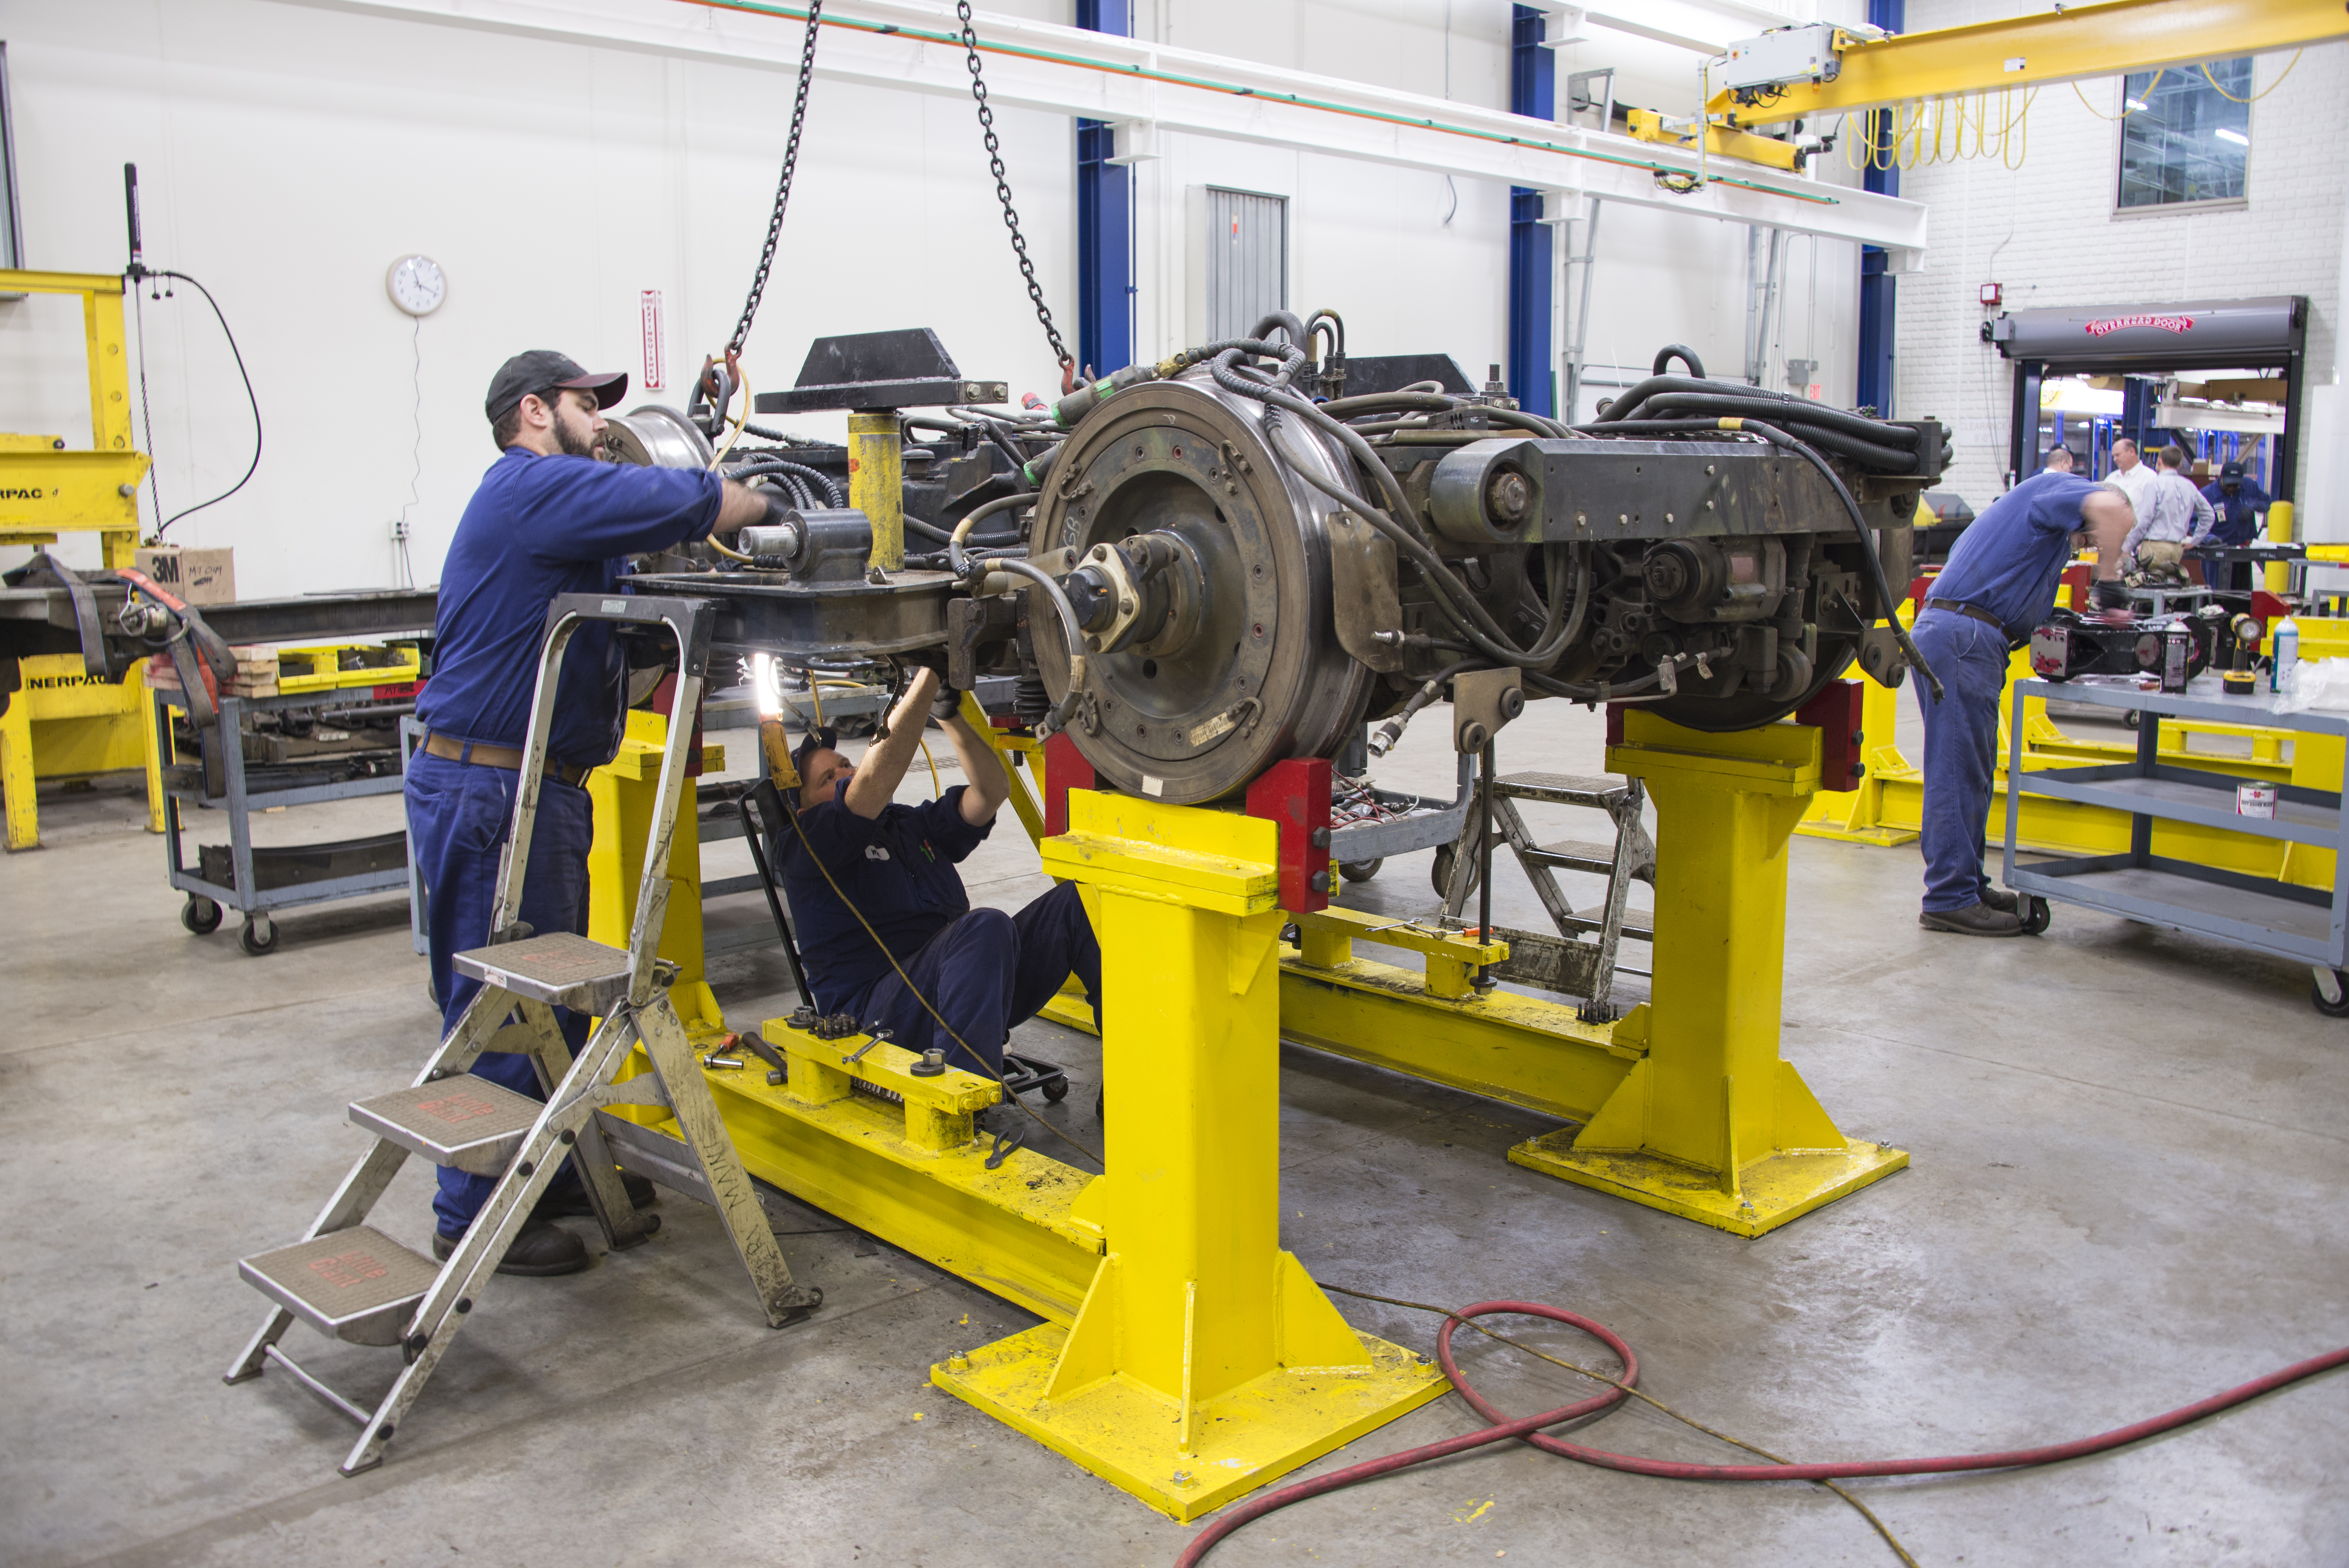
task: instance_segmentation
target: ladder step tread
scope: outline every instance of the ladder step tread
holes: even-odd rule
[[[1624,935],[1648,939],[1653,934],[1653,918],[1651,911],[1626,910],[1621,929]],[[1577,932],[1599,933],[1603,928],[1603,920],[1594,916],[1572,915],[1561,924]]]
[[[1538,857],[1543,862],[1570,869],[1589,871],[1602,875],[1611,873],[1616,847],[1609,843],[1582,841],[1563,841],[1536,847],[1528,857]]]
[[[628,952],[570,933],[551,933],[515,942],[456,954],[453,962],[458,973],[500,986],[520,996],[601,1014],[626,989],[631,966]]]
[[[540,1102],[468,1073],[352,1103],[348,1112],[350,1121],[440,1165],[486,1177],[502,1174],[545,1107]]]
[[[440,1273],[440,1265],[368,1226],[359,1225],[240,1261],[239,1273],[249,1284],[326,1335],[360,1345],[398,1345],[402,1328]]]
[[[1540,772],[1526,772],[1502,776],[1495,781],[1495,793],[1502,797],[1590,807],[1602,810],[1620,801],[1628,793],[1629,784],[1621,779],[1607,776],[1586,776]]]

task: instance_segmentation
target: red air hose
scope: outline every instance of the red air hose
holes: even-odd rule
[[[1500,1300],[1471,1305],[1447,1318],[1437,1336],[1436,1355],[1446,1376],[1466,1401],[1491,1427],[1368,1461],[1296,1484],[1232,1508],[1206,1525],[1177,1561],[1177,1568],[1195,1568],[1225,1537],[1253,1521],[1289,1504],[1440,1458],[1495,1442],[1519,1439],[1562,1457],[1620,1471],[1674,1480],[1739,1481],[1816,1481],[1866,1477],[1917,1475],[2034,1467],[2102,1453],[2182,1427],[2306,1377],[2349,1364],[2349,1346],[2315,1357],[2164,1415],[2075,1441],[2021,1449],[1916,1460],[1830,1461],[1805,1464],[1710,1465],[1662,1460],[1615,1453],[1543,1435],[1541,1429],[1605,1411],[1625,1399],[1639,1373],[1636,1358],[1628,1344],[1603,1325],[1570,1311],[1541,1303]],[[1598,1338],[1622,1360],[1621,1384],[1551,1411],[1506,1418],[1470,1385],[1453,1357],[1452,1336],[1464,1320],[1493,1315],[1531,1315],[1570,1326]]]

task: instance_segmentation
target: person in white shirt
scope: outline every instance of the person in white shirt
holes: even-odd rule
[[[2184,453],[2171,445],[2158,449],[2159,472],[2147,488],[2144,500],[2134,504],[2137,521],[2122,542],[2123,569],[2134,574],[2165,577],[2181,576],[2184,552],[2205,542],[2216,523],[2215,509],[2183,473]]]
[[[2113,441],[2111,450],[2114,466],[2103,482],[2121,491],[2128,499],[2138,521],[2146,518],[2146,496],[2156,482],[2156,471],[2141,462],[2137,444],[2127,437]]]

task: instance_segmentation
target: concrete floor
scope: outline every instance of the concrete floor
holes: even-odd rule
[[[1193,1533],[926,1384],[928,1364],[1032,1321],[984,1293],[852,1233],[787,1238],[792,1267],[827,1292],[817,1319],[769,1332],[709,1211],[672,1197],[653,1243],[568,1280],[501,1280],[375,1473],[336,1476],[351,1429],[277,1374],[232,1389],[218,1375],[262,1314],[234,1260],[295,1236],[362,1144],[342,1107],[412,1074],[435,1026],[398,901],[293,913],[270,958],[185,934],[134,802],[103,794],[44,803],[49,847],[2,864],[16,1024],[0,1048],[0,1560],[13,1564],[647,1563],[1167,1564]],[[1719,1428],[1789,1456],[1938,1454],[2071,1438],[2147,1416],[2349,1340],[2349,1212],[2340,1171],[2349,1114],[2349,1027],[2312,1012],[2304,970],[2069,909],[2042,940],[1984,943],[1920,933],[1915,851],[1795,841],[1784,1046],[1845,1130],[1910,1150],[1914,1167],[1759,1241],[1744,1241],[1511,1167],[1506,1148],[1553,1125],[1537,1117],[1298,1048],[1284,1049],[1284,1240],[1326,1281],[1420,1301],[1544,1298],[1613,1325],[1640,1353],[1643,1387]],[[2029,1474],[1857,1486],[1923,1565],[2349,1562],[2349,1387],[2336,1376],[2118,1456]],[[1594,1470],[1514,1447],[1487,1450],[1300,1506],[1242,1531],[1213,1560],[1230,1566],[1310,1563],[1891,1563],[1858,1515],[1816,1488],[1689,1486]],[[1591,769],[1601,753],[1597,720],[1546,703],[1509,735],[1506,767]],[[1504,1408],[1531,1411],[1577,1397],[1577,1379],[1503,1348],[1469,1346],[1464,1362]],[[717,960],[716,991],[738,1022],[782,1012],[789,975],[771,949]],[[1043,888],[1024,840],[1009,822],[968,869],[976,900],[1013,906]],[[1597,1429],[1603,1442],[1659,1456],[1717,1460],[1723,1448],[1636,1407]],[[1027,1045],[1070,1065],[1078,1090],[1050,1113],[1091,1142],[1094,1042],[1030,1025]],[[1321,1462],[1324,1469],[1475,1428],[1451,1397]],[[273,816],[264,835],[295,842],[390,825],[393,800]],[[294,1331],[294,1353],[355,1390],[381,1387],[388,1358]],[[1350,895],[1369,907],[1422,913],[1432,904],[1422,852]],[[1381,771],[1390,783],[1449,779],[1436,714]],[[385,1229],[423,1243],[429,1173],[410,1164],[377,1212]],[[1362,1327],[1424,1347],[1429,1317],[1340,1299]],[[1539,911],[1514,871],[1500,878],[1499,919],[1532,924]],[[1594,1355],[1588,1340],[1518,1322],[1507,1329],[1568,1358]]]

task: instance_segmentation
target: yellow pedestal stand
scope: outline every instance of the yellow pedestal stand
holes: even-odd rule
[[[1780,1047],[1788,837],[1819,783],[1820,732],[1806,726],[1775,725],[1739,734],[1700,734],[1635,709],[1626,714],[1622,743],[1609,748],[1609,770],[1644,779],[1656,802],[1659,829],[1652,1002],[1616,1026],[1618,1044],[1644,1037],[1648,1051],[1579,1131],[1551,1134],[1512,1149],[1512,1162],[1736,1233],[1756,1236],[1909,1163],[1907,1152],[1843,1136]]]
[[[1439,1371],[1407,1351],[1353,1331],[1278,1238],[1278,910],[1276,829],[1269,820],[1077,789],[1069,795],[1070,831],[1042,843],[1046,872],[1089,884],[1098,894],[1105,1003],[1103,1059],[1109,1120],[1108,1173],[1085,1197],[1102,1222],[1108,1245],[1072,1326],[1049,1323],[933,1367],[932,1381],[1180,1521],[1195,1518],[1442,1394]]]

